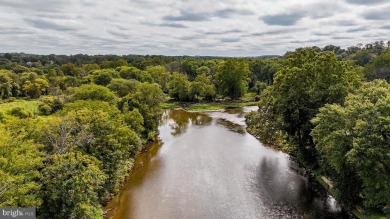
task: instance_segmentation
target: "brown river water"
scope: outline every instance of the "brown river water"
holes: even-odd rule
[[[223,218],[246,218],[348,218],[333,198],[325,192],[320,189],[306,177],[302,175],[303,170],[286,154],[263,145],[256,139],[245,131],[244,113],[257,108],[254,107],[227,109],[222,112],[192,113],[181,110],[169,110],[164,113],[159,127],[160,135],[160,142],[150,145],[147,150],[138,156],[135,163],[135,167],[121,191],[104,209],[107,213],[105,217],[115,219],[129,218],[140,219],[155,219],[208,218],[212,219]]]

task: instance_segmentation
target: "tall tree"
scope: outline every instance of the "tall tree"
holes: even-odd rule
[[[248,83],[249,77],[248,79],[249,69],[248,64],[245,60],[235,59],[229,59],[222,63],[218,70],[216,74],[216,78],[217,86],[219,93],[223,95],[228,96],[234,99],[238,98],[242,96],[247,92],[248,87]]]
[[[338,199],[349,206],[360,203],[358,201],[362,196],[365,206],[369,209],[380,210],[390,214],[390,140],[390,85],[384,81],[377,81],[365,83],[355,92],[349,95],[343,105],[334,104],[323,107],[313,122],[315,126],[312,133],[317,148],[321,155],[322,166],[329,167],[328,172],[335,184],[335,188],[338,192]]]

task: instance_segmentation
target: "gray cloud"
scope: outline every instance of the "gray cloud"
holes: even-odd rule
[[[368,30],[368,27],[362,26],[364,27],[359,27],[350,29],[345,32],[350,33],[360,32]]]
[[[230,43],[233,42],[240,42],[240,38],[223,38],[219,40],[221,41],[220,42]]]
[[[215,11],[217,12],[213,13],[216,17],[227,18],[229,18],[235,15],[253,15],[254,13],[253,11],[240,9],[226,8],[226,9]]]
[[[270,25],[290,26],[294,25],[300,20],[304,17],[304,14],[298,13],[295,13],[291,14],[285,14],[267,15],[259,18],[262,20],[267,24]]]
[[[341,40],[350,39],[354,39],[352,37],[340,36],[336,36],[332,37],[332,39]]]
[[[342,20],[335,22],[336,25],[345,26],[355,26],[357,24],[356,21],[348,20]]]
[[[249,36],[260,36],[275,35],[279,35],[291,33],[304,30],[304,28],[285,28],[281,29],[275,30],[270,31],[260,32],[250,34]]]
[[[390,30],[390,25],[385,25],[381,27],[381,29]]]
[[[388,2],[388,0],[344,0],[348,3],[360,5],[373,5],[377,4],[384,3]]]
[[[320,36],[331,36],[334,34],[330,32],[314,32],[313,35]]]
[[[15,0],[0,0],[0,5],[3,7],[9,7],[13,9],[20,10],[31,10],[39,12],[45,11],[43,12],[61,12],[66,6],[67,2],[60,0],[45,0],[35,1]]]
[[[168,15],[163,17],[163,20],[168,21],[187,21],[196,22],[209,20],[210,16],[206,13],[194,13],[181,10],[179,15],[173,16],[175,15]]]
[[[313,43],[316,43],[322,41],[319,39],[312,39],[310,40],[298,40],[290,41],[290,43],[297,44]]]
[[[375,9],[364,12],[362,15],[365,19],[370,20],[386,20],[390,19],[390,15],[389,10],[390,10],[390,6],[386,7],[382,7],[378,9]]]
[[[166,27],[181,28],[188,28],[188,26],[182,24],[176,23],[163,23],[158,25],[162,27]]]
[[[187,28],[189,27],[183,24],[170,22],[156,23],[145,22],[141,22],[141,24],[149,26],[163,27],[180,28]]]
[[[209,35],[221,35],[235,33],[242,33],[243,31],[239,29],[230,29],[232,30],[220,31],[221,32],[216,31],[212,31],[204,32],[204,34]]]
[[[77,30],[81,28],[79,27],[78,27],[67,25],[61,25],[56,23],[52,21],[42,19],[38,18],[24,18],[24,20],[33,26],[40,29],[49,29],[59,31],[64,31]]]
[[[259,19],[265,22],[266,24],[271,25],[290,26],[294,25],[303,18],[308,17],[312,19],[316,19],[327,18],[332,16],[336,14],[337,12],[341,11],[345,8],[338,3],[332,2],[324,3],[320,3],[322,2],[314,4],[308,4],[304,6],[300,5],[294,5],[289,8],[287,8],[287,12],[283,13],[261,16]]]

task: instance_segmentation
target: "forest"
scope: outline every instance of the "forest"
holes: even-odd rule
[[[36,206],[40,218],[102,218],[102,206],[118,192],[132,168],[135,156],[150,142],[158,140],[158,126],[165,102],[211,103],[217,101],[236,101],[249,92],[254,94],[259,110],[246,115],[247,130],[264,144],[278,148],[290,154],[307,169],[317,176],[325,176],[333,182],[332,193],[347,209],[363,208],[367,211],[390,216],[390,42],[377,41],[366,45],[360,44],[345,49],[332,45],[322,47],[299,48],[282,56],[230,58],[226,57],[210,57],[118,55],[38,55],[19,53],[0,53],[0,206],[23,207]]]

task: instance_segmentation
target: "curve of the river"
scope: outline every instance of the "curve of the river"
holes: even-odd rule
[[[318,192],[306,177],[301,175],[302,170],[284,153],[262,145],[259,141],[245,131],[244,112],[256,109],[251,107],[224,110],[223,112],[194,113],[181,110],[169,110],[164,113],[159,129],[161,142],[152,145],[137,157],[135,166],[119,195],[112,200],[105,208],[107,213],[106,218],[120,219],[125,218],[146,219],[185,218],[331,218],[345,218],[345,214],[340,212],[340,208],[332,197],[324,192]]]

